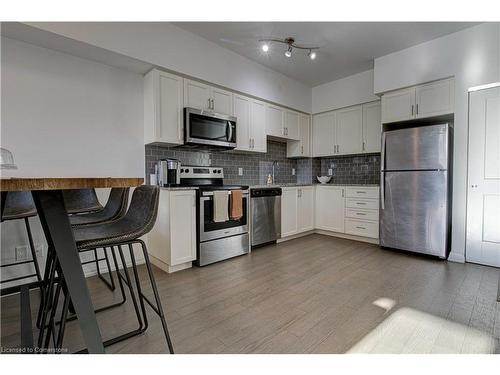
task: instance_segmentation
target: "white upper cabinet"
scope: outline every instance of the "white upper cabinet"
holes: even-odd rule
[[[211,90],[212,107],[212,111],[219,113],[231,115],[233,114],[232,109],[233,95],[231,92],[221,89],[213,87]]]
[[[362,152],[362,117],[363,113],[361,105],[347,108],[336,111],[336,154],[342,155],[349,154],[356,154]]]
[[[300,113],[288,110],[285,112],[284,135],[287,139],[294,140],[298,140],[300,139],[299,134],[299,125],[300,127],[299,120],[299,114]]]
[[[419,118],[426,118],[436,116],[451,114],[454,112],[454,78],[442,80],[387,93],[382,96],[382,123],[389,123],[409,120]]]
[[[313,140],[312,145],[313,157],[328,156],[333,155],[335,150],[335,112],[329,112],[313,116]]]
[[[267,152],[267,145],[265,123],[265,103],[241,95],[235,94],[233,102],[233,111],[236,118],[237,130],[237,145],[236,150],[240,151],[263,152]]]
[[[212,111],[223,114],[232,115],[233,105],[232,106],[233,97],[233,93],[225,90],[202,83],[194,80],[184,79],[184,106],[194,108]]]
[[[289,141],[287,144],[287,157],[291,158],[294,157],[311,157],[311,123],[310,125],[311,115],[299,114],[299,141]]]
[[[183,133],[183,78],[172,74],[154,69],[144,76],[144,138],[145,144],[153,143],[180,144],[184,144]]]
[[[234,104],[233,113],[236,118],[236,131],[237,145],[236,150],[243,151],[251,151],[251,144],[252,146],[250,131],[250,120],[251,102],[250,98],[239,95],[234,95],[234,99],[233,106]]]
[[[363,152],[369,153],[373,153],[380,152],[381,148],[381,103],[378,101],[373,103],[363,104]]]
[[[211,110],[210,86],[200,82],[186,79],[184,79],[184,106],[187,107],[206,110]]]
[[[416,88],[416,106],[415,110],[416,118],[422,118],[442,115],[449,114],[454,112],[454,79],[448,79],[446,80],[440,81],[418,86]]]
[[[250,114],[250,124],[251,146],[251,151],[267,153],[266,119],[266,106],[264,102],[253,99],[251,99]]]
[[[382,122],[385,123],[395,122],[408,120],[414,118],[415,108],[415,88],[409,88],[391,92],[383,95],[381,100],[382,104]]]
[[[267,135],[277,137],[284,137],[284,111],[282,108],[272,105],[266,105],[266,123]]]

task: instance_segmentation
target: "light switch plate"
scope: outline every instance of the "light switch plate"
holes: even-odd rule
[[[331,176],[333,175],[333,169],[329,168],[331,169],[328,169],[328,175]]]
[[[292,168],[292,175],[295,175],[295,168]]]
[[[241,176],[243,175],[243,168],[239,167],[238,170],[238,175]]]

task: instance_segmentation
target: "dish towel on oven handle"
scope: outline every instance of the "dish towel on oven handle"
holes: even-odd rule
[[[242,191],[240,190],[231,190],[230,201],[230,217],[232,220],[236,220],[240,219],[243,215],[243,200]]]
[[[229,211],[228,200],[228,195],[230,193],[226,190],[219,190],[213,192],[213,222],[224,222],[229,220],[228,211]]]

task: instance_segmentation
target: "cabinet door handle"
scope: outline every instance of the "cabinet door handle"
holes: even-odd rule
[[[253,137],[252,139],[252,148],[256,147],[255,146],[255,141]]]
[[[365,151],[365,141],[363,141],[362,144],[362,151]]]
[[[215,99],[211,99],[212,103],[212,110],[216,109],[213,107],[215,107],[214,100]]]
[[[302,145],[301,148],[301,154],[304,154],[304,150]]]
[[[340,151],[340,145],[337,145],[337,153],[341,152]]]
[[[414,106],[412,103],[411,108],[411,114],[413,117],[414,113]]]
[[[344,189],[342,189],[342,197],[344,197]]]
[[[416,105],[416,115],[418,115],[418,102]]]

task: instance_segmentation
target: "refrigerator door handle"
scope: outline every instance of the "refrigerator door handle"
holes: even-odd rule
[[[380,200],[381,200],[380,204],[381,210],[385,210],[385,180],[383,170],[384,172],[385,166],[385,152],[386,136],[385,131],[383,134],[382,132],[381,158],[381,162],[380,183]]]

